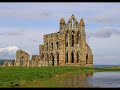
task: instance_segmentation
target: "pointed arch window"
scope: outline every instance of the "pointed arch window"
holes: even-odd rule
[[[65,46],[68,47],[68,32],[67,30],[65,37]]]
[[[74,32],[72,30],[71,37],[71,47],[74,47]]]
[[[53,49],[53,43],[51,43],[52,51]]]
[[[68,52],[66,52],[66,63],[68,63]]]
[[[79,52],[77,52],[77,64],[79,61]]]
[[[74,63],[74,53],[72,51],[71,56],[71,62]]]
[[[60,43],[56,42],[57,50],[59,48],[59,44]]]

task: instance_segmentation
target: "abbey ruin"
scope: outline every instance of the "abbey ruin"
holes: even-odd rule
[[[16,53],[16,59],[14,63],[14,66],[28,66],[26,67],[32,66],[30,67],[39,66],[37,67],[46,66],[78,66],[93,67],[93,56],[92,51],[86,41],[85,24],[83,18],[81,18],[79,24],[78,22],[74,15],[72,15],[68,21],[69,22],[65,22],[64,18],[61,18],[60,21],[59,25],[60,25],[59,31],[54,33],[46,34],[43,36],[44,42],[44,44],[43,45],[39,45],[39,55],[32,55],[32,57],[30,61],[30,57],[28,53],[22,50],[18,50]]]

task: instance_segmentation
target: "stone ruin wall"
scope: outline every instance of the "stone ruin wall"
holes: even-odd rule
[[[25,66],[29,67],[30,66],[34,67],[39,66],[37,67],[46,66],[79,66],[84,67],[82,66],[88,67],[92,67],[93,65],[93,58],[92,51],[86,41],[85,25],[83,20],[82,18],[78,24],[78,22],[74,15],[72,15],[66,24],[64,19],[63,17],[60,21],[60,28],[59,32],[47,34],[46,33],[43,37],[44,42],[43,45],[39,45],[39,55],[32,55],[32,57],[30,61],[30,57],[28,53],[22,50],[18,50],[16,53],[16,58],[14,67],[15,66]],[[30,62],[31,60],[31,64]]]
[[[14,61],[4,61],[3,65],[1,66],[4,67],[13,67],[14,65]]]
[[[28,53],[22,50],[17,50],[16,55],[15,66],[20,66],[29,67],[30,63],[29,65],[30,62],[29,59],[30,61],[30,57]]]

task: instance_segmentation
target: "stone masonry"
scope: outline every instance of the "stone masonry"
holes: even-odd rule
[[[37,66],[41,67],[42,66],[70,66],[93,67],[93,56],[92,51],[86,41],[85,24],[83,18],[81,18],[79,24],[78,22],[74,15],[72,15],[68,21],[69,22],[65,22],[64,18],[61,18],[60,21],[59,25],[60,25],[59,31],[54,33],[46,34],[43,36],[44,42],[44,44],[43,45],[39,45],[39,54],[41,55],[32,55],[32,61],[31,65],[29,63],[29,54],[26,52],[22,50],[18,50],[16,53],[15,67],[16,66],[32,66],[32,67]]]

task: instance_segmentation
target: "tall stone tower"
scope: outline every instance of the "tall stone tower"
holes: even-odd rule
[[[40,55],[40,60],[45,62],[46,63],[47,61],[47,65],[50,66],[79,66],[92,67],[93,65],[93,58],[92,51],[86,41],[85,24],[83,18],[80,19],[79,24],[78,22],[74,15],[72,15],[68,21],[67,24],[64,19],[65,18],[61,18],[60,21],[60,27],[58,32],[54,33],[47,34],[43,36],[44,40],[44,45],[40,45],[39,47]]]

